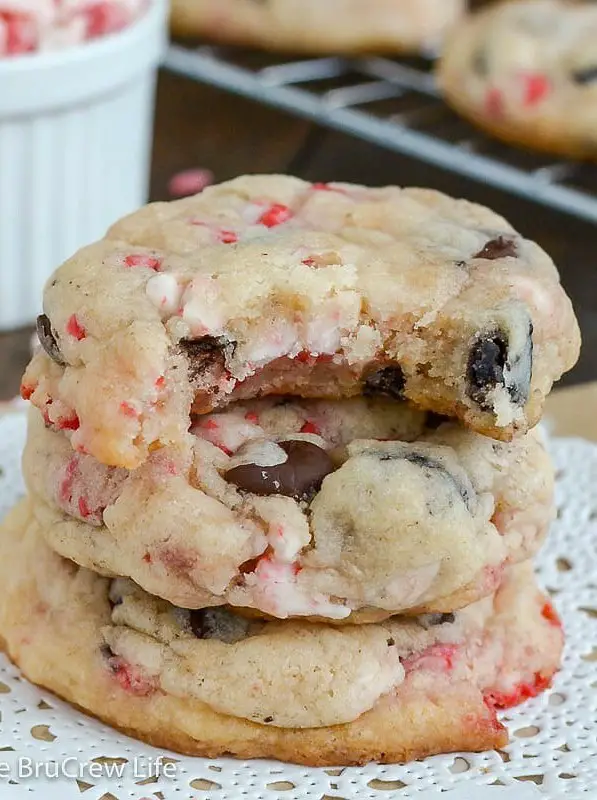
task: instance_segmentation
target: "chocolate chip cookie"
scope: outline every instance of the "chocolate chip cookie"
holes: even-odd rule
[[[151,593],[187,608],[229,604],[277,617],[317,617],[336,622],[372,621],[400,612],[450,612],[494,591],[507,564],[527,559],[537,551],[553,517],[553,468],[536,431],[508,443],[495,441],[392,400],[357,398],[340,402],[269,398],[237,403],[222,411],[195,418],[188,448],[167,447],[156,451],[136,471],[107,467],[91,456],[74,452],[66,436],[45,426],[39,412],[32,410],[23,467],[45,538],[58,553],[103,574],[128,576]]]
[[[7,651],[25,676],[114,726],[153,745],[204,756],[270,757],[312,765],[340,765],[370,761],[397,762],[439,752],[480,750],[504,746],[508,733],[496,717],[496,709],[513,705],[547,687],[560,662],[562,634],[557,614],[537,588],[529,565],[509,569],[497,594],[454,614],[420,616],[407,620],[395,618],[382,624],[338,628],[312,623],[248,621],[227,609],[183,610],[151,596],[128,580],[103,578],[58,556],[48,548],[26,500],[6,520],[0,532],[0,632]]]
[[[516,233],[504,219],[485,208],[426,189],[369,188],[345,184],[313,184],[285,176],[249,176],[208,188],[197,197],[150,205],[115,224],[102,241],[85,248],[59,268],[46,286],[39,332],[44,352],[35,356],[24,377],[21,393],[41,410],[48,425],[69,434],[73,448],[112,466],[134,469],[146,461],[152,451],[187,440],[190,412],[204,414],[236,401],[272,395],[335,399],[358,396],[405,399],[420,408],[458,418],[469,428],[506,441],[537,423],[552,383],[575,363],[580,346],[577,322],[552,260],[535,244]]]
[[[572,3],[561,0],[517,0],[494,5],[471,16],[455,28],[446,46],[439,70],[439,79],[447,100],[455,109],[490,133],[509,142],[551,152],[597,160],[597,8],[594,3]]]
[[[179,36],[199,36],[223,42],[254,46],[269,50],[313,53],[416,52],[436,47],[445,33],[463,15],[465,0],[324,0],[200,0],[173,0],[171,14],[172,30]]]

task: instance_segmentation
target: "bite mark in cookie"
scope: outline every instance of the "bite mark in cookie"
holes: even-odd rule
[[[507,441],[536,424],[551,383],[573,364],[578,354],[578,327],[554,265],[538,246],[518,235],[506,221],[488,210],[423,189],[379,188],[332,184],[328,190],[285,176],[251,176],[207,189],[196,197],[146,208],[117,223],[103,240],[82,251],[61,267],[46,288],[44,303],[66,366],[59,366],[42,352],[35,357],[23,380],[23,393],[48,414],[49,424],[76,414],[80,424],[71,440],[106,464],[135,469],[157,448],[182,443],[188,434],[189,413],[205,414],[236,402],[273,395],[334,400],[362,395],[407,400],[418,408],[457,418],[483,434]],[[476,336],[499,336],[509,350],[504,354],[505,392],[482,391],[482,404],[476,403],[469,381],[470,346]],[[533,325],[532,372],[530,343],[523,343],[522,327]],[[232,230],[238,241],[226,244],[216,232]],[[45,338],[51,355],[58,356],[49,337]]]

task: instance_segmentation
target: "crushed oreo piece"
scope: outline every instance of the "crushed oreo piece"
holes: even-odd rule
[[[46,314],[42,314],[37,317],[36,327],[38,339],[42,347],[47,354],[53,361],[61,366],[65,366],[66,362],[63,357],[57,342],[56,336],[52,329],[51,323],[49,318]]]
[[[234,346],[222,337],[205,336],[199,339],[184,339],[180,340],[179,344],[189,361],[189,380],[192,382],[204,374],[206,370],[214,366],[225,367],[226,353]]]
[[[533,328],[530,322],[523,346],[518,353],[511,353],[508,336],[502,331],[496,330],[479,334],[470,351],[467,369],[469,397],[483,410],[494,412],[494,407],[488,395],[499,386],[506,389],[513,403],[523,406],[528,400],[532,375],[533,343],[532,336]]]
[[[424,628],[427,629],[440,625],[447,624],[451,624],[455,622],[455,613],[429,613],[421,615],[417,618],[418,623]]]
[[[196,609],[188,612],[189,625],[193,634],[199,639],[216,639],[225,643],[232,644],[248,636],[250,622],[246,619],[223,608],[216,607],[214,608]]]
[[[363,390],[363,395],[372,397],[379,396],[384,396],[399,400],[404,398],[404,391],[406,380],[402,369],[399,364],[394,364],[382,368],[375,371],[366,377]]]
[[[376,456],[382,462],[387,461],[404,460],[424,470],[437,472],[455,488],[468,509],[470,510],[472,506],[474,498],[474,491],[470,485],[466,485],[445,466],[441,461],[420,452],[402,449],[394,453],[383,451],[373,451],[371,454]]]
[[[597,82],[597,64],[581,69],[572,72],[573,81],[577,84],[584,86]]]

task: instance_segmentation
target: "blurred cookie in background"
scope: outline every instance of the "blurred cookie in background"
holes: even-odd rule
[[[491,6],[466,18],[449,36],[439,70],[439,82],[447,101],[454,109],[491,134],[512,144],[574,157],[597,160],[597,3],[567,3],[562,0],[513,0]]]
[[[171,26],[174,34],[185,37],[201,37],[227,43],[252,46],[268,50],[312,53],[415,52],[431,50],[438,46],[445,34],[464,13],[466,0],[172,0]]]

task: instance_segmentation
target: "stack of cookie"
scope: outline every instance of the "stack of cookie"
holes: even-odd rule
[[[147,207],[116,224],[103,240],[76,253],[47,283],[38,329],[42,347],[23,376],[23,395],[33,403],[23,467],[29,494],[3,526],[0,632],[11,656],[28,677],[114,725],[154,744],[194,754],[274,757],[310,764],[398,761],[436,752],[500,747],[508,738],[495,713],[546,688],[559,663],[562,637],[557,615],[535,584],[531,562],[553,518],[553,471],[540,436],[533,430],[552,384],[577,358],[580,337],[573,312],[549,256],[489,210],[427,190],[314,184],[283,176],[252,176],[209,188],[196,197]]]

